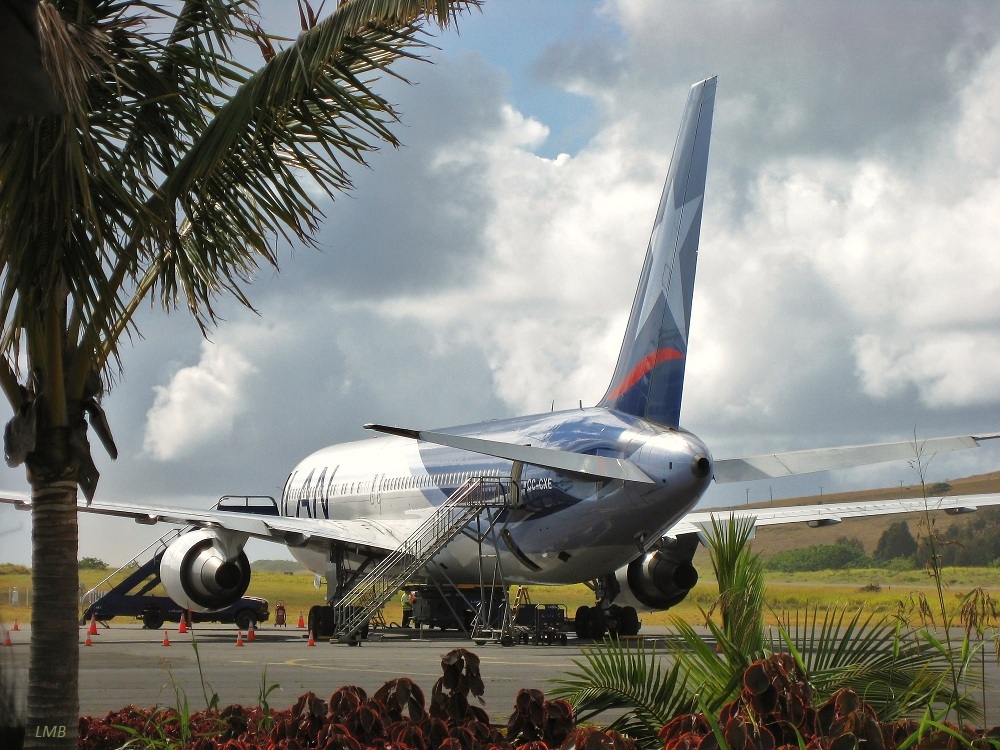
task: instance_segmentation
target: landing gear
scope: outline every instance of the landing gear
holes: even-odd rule
[[[580,606],[575,613],[575,629],[578,638],[598,640],[602,639],[607,632],[608,628],[604,612],[601,607],[597,606],[590,607],[586,606]]]
[[[613,605],[609,608],[607,618],[609,631],[611,632],[613,637],[627,637],[639,635],[640,623],[637,612],[632,606],[621,607],[617,605]]]
[[[637,636],[640,630],[641,625],[636,608],[628,606],[623,608],[620,623],[620,631],[621,635],[632,636]]]
[[[312,632],[314,638],[332,638],[336,633],[338,624],[334,610],[330,605],[318,605],[310,608],[308,616],[308,630]],[[357,645],[360,640],[368,639],[369,624],[365,623],[353,636],[349,645]]]
[[[312,633],[314,638],[329,638],[333,636],[335,632],[335,625],[333,608],[328,605],[324,606],[318,605],[310,608],[308,616],[308,630]]]
[[[602,639],[606,634],[610,634],[613,638],[638,635],[641,626],[636,609],[630,606],[624,607],[612,605],[605,610],[601,605],[595,606],[582,606],[577,609],[575,616],[575,629],[578,638],[598,640]]]

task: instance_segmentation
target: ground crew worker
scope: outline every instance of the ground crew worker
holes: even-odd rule
[[[412,618],[413,603],[415,596],[413,592],[408,592],[404,590],[401,595],[402,610],[401,623],[401,627],[405,628],[408,627]]]

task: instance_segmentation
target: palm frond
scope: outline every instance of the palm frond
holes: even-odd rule
[[[765,588],[763,566],[758,555],[753,553],[749,544],[753,534],[754,519],[731,516],[727,519],[712,518],[712,529],[709,535],[709,552],[719,591],[718,597],[710,612],[718,611],[722,622],[719,644],[727,655],[734,659],[733,668],[745,668],[749,663],[766,655],[767,647],[763,625],[763,616],[765,604]]]
[[[203,327],[217,319],[212,300],[225,292],[249,306],[243,287],[261,266],[277,264],[276,240],[310,242],[322,216],[315,189],[330,196],[351,186],[348,168],[385,143],[399,145],[389,127],[398,119],[391,105],[371,87],[399,59],[417,57],[428,44],[421,25],[428,20],[444,28],[476,0],[347,0],[280,52],[268,53],[258,72],[234,60],[234,44],[247,41],[271,50],[281,41],[263,31],[255,20],[256,0],[187,0],[176,10],[148,0],[100,0],[82,5],[74,0],[46,0],[40,11],[45,64],[67,109],[63,116],[27,119],[0,148],[0,250],[2,345],[12,368],[23,337],[47,338],[28,329],[42,324],[35,312],[63,293],[65,306],[70,392],[80,392],[88,375],[117,361],[118,341],[128,329],[138,302],[157,292],[166,308],[184,303]]]
[[[849,687],[870,704],[883,721],[893,721],[930,704],[961,706],[964,716],[975,719],[982,717],[982,709],[972,697],[956,694],[946,678],[950,677],[947,656],[940,651],[926,632],[913,630],[889,615],[857,610],[850,612],[842,605],[821,613],[818,607],[798,613],[782,626],[783,639],[799,656],[819,699],[825,699],[841,688]]]
[[[177,219],[172,226],[150,226],[151,236],[143,242],[153,257],[152,273],[136,291],[143,295],[157,289],[162,303],[170,308],[183,299],[202,327],[215,320],[212,298],[225,291],[248,305],[240,290],[262,264],[276,265],[275,240],[311,242],[322,214],[313,196],[316,187],[329,197],[352,187],[347,164],[365,164],[366,156],[383,143],[399,145],[389,128],[398,118],[391,104],[371,88],[372,80],[401,58],[411,58],[428,43],[420,35],[420,21],[428,15],[445,25],[469,2],[438,3],[432,8],[413,0],[354,0],[340,4],[331,15],[303,33],[287,48],[273,54],[257,72],[245,78],[236,92],[214,110],[212,119],[197,133],[150,197],[146,206],[151,213],[173,212]],[[245,33],[259,41],[271,42],[251,25]]]
[[[556,686],[551,692],[553,696],[568,700],[574,708],[578,723],[590,721],[604,712],[626,711],[607,726],[644,743],[655,739],[661,727],[676,715],[692,711],[696,703],[687,689],[687,677],[678,664],[668,665],[654,648],[647,652],[642,645],[630,647],[615,639],[582,649],[585,662],[574,660],[576,668],[553,682]]]
[[[723,705],[736,697],[741,687],[741,678],[747,666],[754,660],[740,650],[741,646],[729,640],[724,630],[710,620],[706,621],[712,640],[707,640],[689,624],[678,617],[671,622],[678,639],[667,641],[667,649],[670,659],[678,665],[690,683],[696,687],[699,704],[716,711]]]

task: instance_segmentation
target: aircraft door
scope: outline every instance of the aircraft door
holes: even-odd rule
[[[521,484],[521,477],[524,464],[520,461],[513,461],[511,470],[510,493],[510,502],[513,507],[518,508],[522,506]]]
[[[369,500],[371,505],[375,505],[376,503],[381,504],[381,487],[385,474],[376,474],[373,478],[371,486]]]

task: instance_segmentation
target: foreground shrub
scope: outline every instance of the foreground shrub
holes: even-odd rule
[[[371,698],[357,686],[342,686],[326,702],[309,691],[291,707],[280,712],[264,706],[249,708],[237,705],[188,714],[186,707],[145,709],[128,706],[100,719],[85,717],[78,724],[81,750],[109,750],[120,747],[172,750],[558,750],[637,750],[662,746],[665,750],[968,750],[991,750],[1000,746],[1000,728],[988,732],[940,721],[927,709],[922,719],[881,720],[873,707],[850,688],[842,688],[823,701],[805,675],[803,662],[785,653],[752,662],[740,675],[736,697],[716,711],[678,709],[655,735],[636,741],[610,728],[578,727],[571,705],[563,700],[548,701],[539,690],[521,689],[505,731],[489,723],[484,710],[469,703],[469,697],[480,700],[483,692],[477,655],[459,648],[442,657],[443,677],[435,684],[429,705],[421,688],[405,676],[386,682]]]
[[[186,707],[145,709],[129,706],[101,718],[81,718],[79,732],[81,750],[108,750],[125,746],[139,748],[183,748],[187,750],[382,750],[552,750],[559,747],[569,750],[640,750],[638,745],[614,731],[592,728],[576,729],[573,711],[566,700],[547,701],[541,691],[521,689],[505,732],[489,723],[487,712],[470,702],[470,697],[481,702],[484,689],[477,655],[464,649],[455,649],[442,658],[443,675],[433,687],[429,705],[421,688],[405,676],[388,681],[370,698],[362,688],[349,685],[336,690],[326,702],[311,692],[302,695],[292,707],[282,711],[260,706],[249,709],[239,705],[189,714]]]
[[[740,693],[736,699],[724,705],[717,715],[682,714],[665,725],[659,735],[665,750],[717,750],[722,747],[737,750],[791,748],[807,750],[958,750],[962,748],[994,748],[1000,738],[1000,729],[984,732],[966,725],[962,727],[935,720],[929,712],[920,720],[902,719],[891,722],[880,721],[874,709],[849,688],[840,689],[819,706],[813,704],[814,692],[795,660],[787,654],[776,654],[750,665],[742,676]]]

